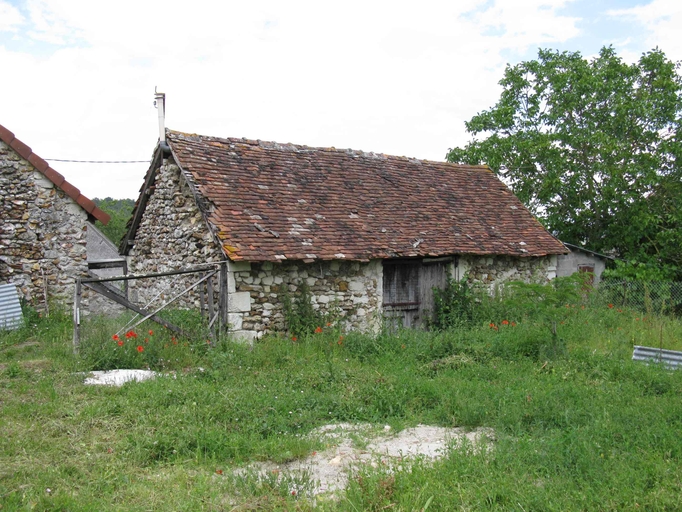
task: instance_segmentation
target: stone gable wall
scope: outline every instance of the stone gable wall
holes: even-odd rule
[[[129,253],[129,271],[138,274],[154,273],[191,268],[213,262],[223,261],[221,251],[216,245],[190,190],[180,171],[179,167],[169,161],[165,161],[158,171],[153,184],[153,192],[150,196],[142,219],[137,230],[134,246]],[[199,279],[197,273],[186,276],[174,276],[170,278],[130,281],[130,297],[134,302],[145,303],[161,292],[160,298],[167,298]],[[177,302],[177,307],[199,309],[199,293],[190,293]],[[214,279],[216,289],[218,280]],[[160,306],[160,302],[154,304]]]
[[[0,140],[0,281],[16,284],[22,297],[36,306],[43,305],[43,273],[47,282],[48,300],[64,303],[72,303],[75,276],[87,276],[86,248],[87,234],[87,213],[62,191],[6,144]]]

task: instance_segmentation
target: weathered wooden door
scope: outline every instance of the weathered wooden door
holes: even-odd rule
[[[431,317],[433,306],[433,287],[443,288],[447,282],[446,271],[447,262],[425,262],[421,260],[385,260],[383,266],[383,311],[386,322],[390,328],[414,328],[425,327]]]

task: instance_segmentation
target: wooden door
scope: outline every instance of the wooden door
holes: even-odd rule
[[[442,261],[430,263],[426,263],[421,260],[386,260],[383,265],[383,311],[386,322],[390,328],[413,328],[426,327],[433,310],[433,287],[443,288],[447,281],[446,273],[447,263]]]

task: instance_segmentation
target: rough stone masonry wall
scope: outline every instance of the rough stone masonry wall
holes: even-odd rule
[[[74,277],[87,275],[86,249],[87,231],[87,213],[63,192],[6,144],[0,140],[0,282],[11,282],[19,288],[21,296],[36,306],[43,306],[43,272],[47,282],[48,300],[66,303],[73,302]]]
[[[460,257],[456,278],[461,279],[467,277],[469,284],[481,284],[488,287],[492,293],[496,287],[510,281],[522,281],[531,283],[545,283],[556,277],[557,256],[535,257],[488,256],[470,256],[464,255]]]
[[[42,174],[4,143],[0,141],[0,207],[2,214],[0,218],[0,282],[8,281],[18,285],[22,296],[35,305],[44,308],[44,285],[47,281],[48,301],[69,305],[72,303],[75,276],[87,277],[87,262],[93,255],[88,251],[94,238],[101,237],[101,242],[111,246],[107,257],[119,256],[117,250],[88,220],[86,212]],[[84,287],[82,294],[83,314],[111,309],[112,303]]]
[[[134,246],[130,252],[129,271],[138,274],[155,273],[190,268],[222,260],[221,252],[216,245],[188,186],[176,165],[167,162],[160,167],[153,185],[154,189],[148,201],[146,209],[137,231]],[[167,298],[199,279],[197,273],[186,276],[174,276],[167,278],[144,279],[130,282],[130,297],[135,302],[146,303],[161,291],[160,299]],[[199,310],[199,293],[190,293],[174,304],[174,306]],[[218,281],[215,277],[216,291]],[[154,305],[161,306],[160,301]]]
[[[230,284],[234,289],[230,296],[230,308],[229,321],[236,337],[252,339],[268,331],[284,331],[286,327],[281,295],[285,291],[294,297],[304,282],[309,288],[313,308],[331,319],[338,319],[345,330],[375,331],[381,324],[380,312],[382,305],[382,269],[380,260],[374,260],[368,263],[337,261],[323,261],[309,264],[295,261],[279,263],[238,263],[231,266]]]

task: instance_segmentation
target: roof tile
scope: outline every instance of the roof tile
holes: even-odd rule
[[[374,258],[437,256],[455,254],[538,256],[567,253],[564,246],[548,233],[489,168],[420,160],[332,148],[320,148],[232,138],[227,139],[185,134],[169,130],[167,139],[177,162],[211,206],[207,211],[208,219],[214,226],[229,258],[251,261],[338,259],[340,254],[351,260],[366,260]]]
[[[33,153],[30,147],[15,137],[13,133],[0,124],[0,139],[7,144],[32,165],[56,186],[61,189],[96,219],[106,225],[110,221],[110,216],[95,205],[93,201],[82,195],[78,189],[65,180],[62,175],[50,167],[46,161]]]

